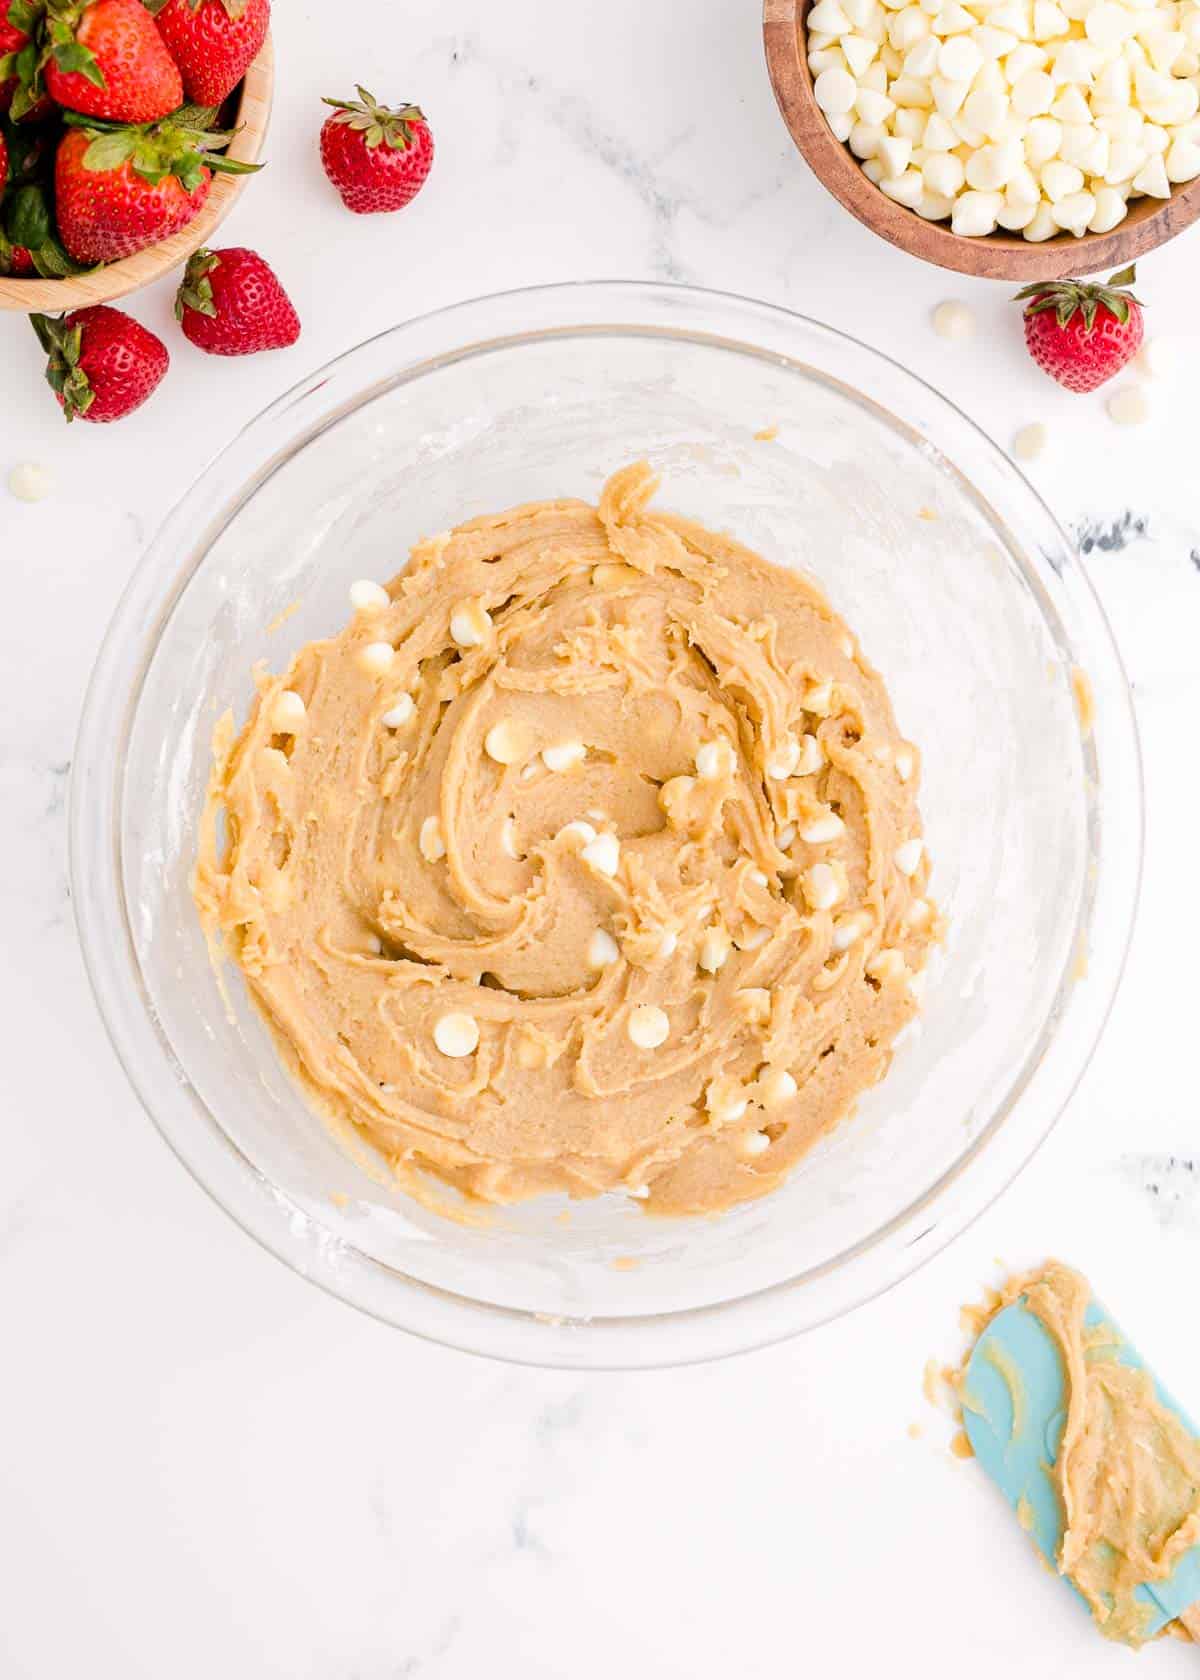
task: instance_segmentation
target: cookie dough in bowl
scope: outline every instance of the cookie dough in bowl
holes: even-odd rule
[[[194,889],[203,920],[241,970],[285,1060],[321,1111],[358,1133],[411,1189],[427,1172],[481,1202],[510,1203],[561,1190],[579,1199],[617,1190],[668,1214],[712,1212],[763,1194],[886,1073],[895,1036],[916,1011],[913,983],[939,930],[917,806],[918,753],[899,731],[882,681],[815,584],[694,523],[651,507],[658,481],[642,462],[612,474],[596,507],[578,499],[528,503],[421,542],[390,585],[355,584],[351,621],[338,635],[303,646],[280,677],[263,675],[245,728],[222,719]]]

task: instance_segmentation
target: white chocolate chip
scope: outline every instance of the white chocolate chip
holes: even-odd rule
[[[578,841],[581,846],[586,846],[597,839],[597,831],[590,823],[580,819],[576,819],[566,824],[558,833],[558,839],[564,840]]]
[[[705,930],[701,938],[698,956],[698,966],[707,973],[714,974],[723,966],[730,952],[731,942],[728,934],[723,927],[712,927]]]
[[[768,886],[768,878],[765,872],[761,869],[757,867],[753,867],[747,871],[747,879],[756,885],[764,888]]]
[[[430,862],[437,862],[447,854],[439,818],[432,815],[423,820],[419,833],[418,846],[423,857]]]
[[[576,740],[553,744],[542,749],[541,756],[547,768],[553,772],[565,772],[584,760],[586,753],[586,746],[581,742]]]
[[[789,1101],[797,1095],[798,1085],[792,1074],[784,1069],[767,1067],[760,1073],[754,1087],[755,1095],[759,1103],[768,1110],[776,1108]]]
[[[518,860],[520,856],[516,836],[516,826],[514,818],[510,815],[503,820],[500,832],[500,840],[501,846],[507,856],[514,860]]]
[[[766,760],[766,773],[770,778],[778,780],[786,779],[794,774],[800,759],[801,748],[799,743],[793,738],[787,738],[774,749]]]
[[[467,600],[455,607],[451,614],[449,627],[451,636],[457,645],[463,648],[471,648],[482,644],[493,626],[490,616],[477,600]]]
[[[415,713],[415,703],[410,695],[403,694],[398,697],[393,705],[382,716],[381,721],[384,727],[393,730],[405,727],[412,719]]]
[[[10,470],[7,482],[8,488],[13,497],[26,503],[35,503],[47,497],[54,489],[54,476],[50,469],[40,464],[27,462],[18,464]]]
[[[825,761],[825,756],[819,741],[815,735],[807,734],[801,738],[799,755],[794,774],[798,776],[808,776],[814,774],[821,769]]]
[[[741,1151],[745,1156],[754,1157],[766,1152],[770,1148],[771,1140],[768,1134],[763,1131],[755,1131],[749,1133],[740,1139],[739,1146]]]
[[[896,868],[903,876],[912,877],[919,868],[924,851],[924,840],[920,837],[912,837],[896,848],[893,860]]]
[[[361,579],[350,584],[349,599],[354,610],[358,612],[374,612],[386,609],[390,604],[390,598],[386,590],[373,580]]]
[[[525,732],[509,720],[502,720],[489,728],[484,741],[485,751],[492,760],[501,765],[511,765],[524,756],[528,742]]]
[[[868,976],[882,985],[908,978],[908,970],[900,950],[885,948],[875,953],[866,963],[865,971]]]
[[[731,1079],[721,1078],[711,1081],[705,1092],[705,1106],[714,1121],[720,1125],[732,1124],[743,1117],[748,1105],[748,1099],[742,1087]]]
[[[797,836],[797,828],[795,823],[787,823],[779,830],[776,837],[776,844],[781,851],[788,851],[794,843]]]
[[[833,686],[829,679],[822,682],[810,684],[802,695],[801,702],[804,709],[817,715],[826,716],[831,711]]]
[[[1126,386],[1108,397],[1105,406],[1109,417],[1117,424],[1124,426],[1140,425],[1149,418],[1149,406],[1145,395],[1141,388],[1136,386]]]
[[[800,837],[806,844],[819,845],[831,843],[840,837],[844,831],[845,825],[841,818],[830,809],[826,808],[818,815],[804,823],[799,830]]]
[[[697,772],[702,780],[715,780],[731,768],[733,757],[732,749],[725,739],[703,742],[696,751],[695,762]]]
[[[664,1010],[655,1005],[643,1004],[632,1008],[627,1021],[627,1036],[638,1049],[651,1050],[659,1047],[668,1039],[670,1028],[669,1018]]]
[[[921,898],[912,901],[907,908],[903,918],[905,926],[910,929],[918,931],[928,925],[933,915],[933,907],[928,900]]]
[[[597,969],[602,968],[618,960],[620,953],[619,945],[609,932],[603,929],[597,929],[590,938],[587,951],[587,959],[590,967]]]
[[[678,937],[675,931],[671,929],[665,929],[660,937],[657,954],[660,959],[665,960],[670,958],[676,951],[678,944]]]
[[[390,643],[379,641],[366,643],[358,652],[358,662],[362,670],[367,674],[374,677],[381,677],[390,669],[395,657],[395,651]]]
[[[739,933],[735,942],[741,951],[753,951],[762,947],[770,939],[770,931],[767,927],[759,925],[752,925]]]
[[[973,314],[966,304],[956,300],[946,300],[938,305],[933,312],[933,324],[935,332],[942,338],[956,342],[965,342],[973,336],[975,329],[975,322]],[[935,190],[944,190],[931,182]]]
[[[915,758],[912,750],[905,745],[896,750],[894,758],[894,765],[898,779],[904,784],[911,778],[915,765]]]
[[[837,877],[830,865],[823,863],[816,863],[802,876],[802,886],[806,901],[813,911],[822,911],[830,909],[837,904],[842,895],[842,890]]]
[[[616,875],[620,860],[620,845],[617,836],[609,831],[598,835],[584,845],[580,854],[583,861],[598,873],[610,878]]]
[[[273,731],[280,733],[293,733],[304,722],[306,715],[306,706],[301,696],[294,691],[284,689],[277,694],[271,709],[271,724]]]
[[[479,1042],[479,1031],[477,1023],[471,1015],[460,1012],[452,1012],[439,1017],[433,1028],[434,1041],[439,1051],[447,1057],[460,1058],[470,1055],[476,1050]]]
[[[743,1012],[748,1022],[757,1025],[768,1025],[771,1015],[771,996],[769,990],[763,987],[748,987],[739,989],[735,995],[735,1007]]]
[[[872,924],[871,917],[864,912],[855,912],[839,916],[834,922],[831,940],[832,949],[837,952],[845,951],[868,932]]]
[[[1020,428],[1014,436],[1013,445],[1013,454],[1020,461],[1032,461],[1041,455],[1045,448],[1047,440],[1047,431],[1044,424],[1036,422]]]

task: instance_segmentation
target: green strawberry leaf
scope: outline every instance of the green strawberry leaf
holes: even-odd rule
[[[49,279],[68,278],[91,271],[70,257],[56,237],[52,234],[40,247],[30,250],[35,269],[42,278]]]
[[[32,33],[41,13],[40,7],[29,0],[11,0],[7,13],[7,21],[14,28],[27,35]]]
[[[139,132],[134,127],[98,133],[88,146],[83,156],[83,167],[90,172],[103,172],[118,169],[133,156],[138,146]]]
[[[222,155],[208,154],[205,159],[208,168],[216,172],[239,175],[255,173],[264,168],[266,164],[250,163],[239,160],[232,159]]]
[[[52,231],[49,209],[42,188],[35,184],[26,184],[10,194],[6,207],[5,231],[12,244],[26,247],[32,251],[42,246],[50,239]]]
[[[169,0],[141,0],[145,8],[152,16],[157,16],[165,7]]]
[[[53,46],[52,55],[57,66],[64,74],[78,73],[99,89],[104,90],[107,85],[104,75],[93,53],[84,44],[72,39]]]

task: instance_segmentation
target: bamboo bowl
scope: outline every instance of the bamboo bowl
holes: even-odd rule
[[[1028,243],[1018,234],[997,232],[983,238],[953,234],[948,224],[930,222],[888,198],[866,177],[846,145],[836,139],[815,99],[812,79],[803,45],[809,0],[764,0],[764,38],[768,68],[776,98],[792,139],[819,180],[860,222],[895,246],[936,265],[977,277],[1028,283],[1122,267],[1169,240],[1200,217],[1200,179],[1175,187],[1169,200],[1145,198],[1134,201],[1125,220],[1112,232],[1075,237],[1066,232],[1042,243]]]
[[[143,287],[185,263],[195,250],[207,242],[228,214],[251,176],[216,174],[203,209],[184,229],[162,242],[88,274],[57,280],[0,278],[0,310],[55,313],[110,302]],[[237,131],[227,150],[230,158],[249,163],[258,161],[269,122],[274,85],[274,54],[270,35],[246,73],[234,121]]]

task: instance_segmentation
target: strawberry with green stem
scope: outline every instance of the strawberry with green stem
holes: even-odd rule
[[[176,298],[176,316],[187,339],[206,353],[229,356],[252,354],[291,346],[300,335],[301,327],[297,313],[273,270],[258,253],[242,247],[215,251],[201,248],[190,258]]]
[[[270,0],[144,0],[181,74],[186,95],[193,102],[219,107],[242,79],[264,44],[270,21]]]
[[[1025,340],[1031,356],[1044,371],[1069,390],[1084,393],[1092,391],[1120,372],[1139,351],[1145,334],[1141,303],[1128,289],[1136,279],[1133,265],[1100,284],[1071,279],[1029,285],[1016,295],[1018,300],[1027,300],[1024,315]]]
[[[214,113],[198,108],[183,108],[166,121],[145,125],[121,125],[74,122],[60,142],[55,165],[55,198],[60,239],[71,257],[80,263],[113,262],[171,236],[193,219],[208,198],[213,172],[249,173],[260,167],[224,157],[213,149],[229,142],[230,134],[212,132],[206,127]]]
[[[46,377],[68,421],[78,418],[95,424],[120,420],[142,405],[159,385],[169,367],[169,354],[159,338],[123,311],[102,305],[81,309],[61,318],[32,314],[30,321],[48,357]]]
[[[324,170],[348,209],[359,214],[396,211],[410,202],[423,185],[433,163],[434,145],[432,134],[421,110],[410,103],[392,109],[381,105],[360,85],[358,102],[325,98],[324,103],[334,108],[334,114],[325,120],[320,136],[320,149]]]
[[[27,98],[34,99],[44,88],[60,107],[106,120],[146,124],[177,110],[184,98],[181,75],[142,0],[23,0],[27,8],[40,12],[36,35],[37,52],[33,75],[23,77]]]

